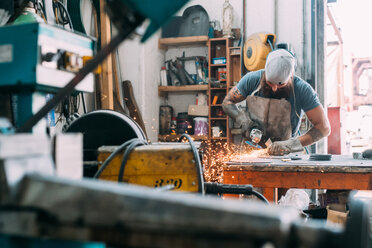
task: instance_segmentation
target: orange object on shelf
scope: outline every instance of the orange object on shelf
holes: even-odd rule
[[[218,97],[216,94],[213,98],[212,104],[215,105],[217,103]]]

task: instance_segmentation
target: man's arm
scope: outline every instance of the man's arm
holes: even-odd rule
[[[306,114],[309,120],[312,124],[313,126],[308,132],[303,135],[299,137],[300,143],[301,141],[302,146],[307,146],[312,144],[329,135],[331,130],[329,122],[321,105],[319,105],[319,106],[313,109],[306,112]]]
[[[268,153],[272,155],[282,155],[303,150],[303,147],[310,145],[329,135],[330,131],[330,125],[328,119],[325,115],[324,111],[321,105],[313,109],[306,112],[306,114],[313,126],[307,133],[299,137],[283,141],[278,141],[271,144],[268,148]]]
[[[235,120],[238,116],[240,112],[236,105],[235,104],[244,100],[245,98],[240,92],[236,86],[230,90],[224,99],[222,105],[222,107],[225,113]]]

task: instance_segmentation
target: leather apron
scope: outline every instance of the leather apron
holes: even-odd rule
[[[261,88],[261,82],[259,87],[250,95],[246,98],[247,107],[247,111],[250,117],[254,122],[258,124],[257,128],[261,130],[263,134],[260,144],[261,146],[265,147],[267,146],[263,144],[270,138],[272,142],[286,140],[291,138],[292,134],[291,121],[290,117],[291,109],[291,104],[285,99],[276,99],[260,97],[255,95]]]

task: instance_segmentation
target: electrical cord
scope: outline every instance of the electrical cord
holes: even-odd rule
[[[69,14],[68,10],[66,8],[63,3],[62,3],[58,0],[54,0],[53,3],[54,14],[55,14],[57,24],[59,23],[63,25],[63,26],[68,24],[71,30],[74,30],[70,15]],[[60,15],[58,14],[59,12],[60,14]]]
[[[136,140],[141,140],[137,138],[135,138],[125,142],[116,149],[104,162],[100,168],[93,177],[94,178],[99,178],[99,177],[103,171],[108,165],[116,155],[123,151],[126,147]],[[146,144],[148,143],[145,140]]]
[[[254,190],[253,191],[252,189],[251,194],[254,195],[259,199],[264,202],[268,204],[270,204],[268,200],[260,193]]]
[[[124,172],[126,164],[127,161],[130,154],[134,148],[138,146],[146,145],[148,144],[147,141],[142,140],[138,139],[135,139],[130,143],[128,147],[125,151],[123,156],[122,161],[119,172],[118,178],[118,182],[122,182],[123,180]]]
[[[197,168],[198,180],[199,185],[199,189],[198,191],[203,194],[204,194],[204,184],[203,171],[200,160],[199,155],[199,154],[191,137],[187,134],[182,134],[180,137],[178,142],[181,142],[183,138],[186,138],[189,142],[192,151],[194,156],[195,162]]]
[[[81,95],[81,99],[83,107],[84,114],[87,113],[87,108],[86,107],[84,93],[82,92],[79,94]]]

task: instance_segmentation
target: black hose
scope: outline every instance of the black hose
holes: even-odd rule
[[[253,186],[249,184],[248,185],[228,184],[223,184],[211,182],[204,183],[206,195],[207,194],[235,194],[252,195],[256,196],[258,199],[268,204],[269,204],[269,201],[260,193],[254,190],[253,191]]]
[[[68,11],[64,5],[64,4],[57,0],[57,1],[54,2],[57,4],[58,8],[59,9],[61,13],[62,23],[64,25],[69,24],[71,30],[74,30],[71,18]],[[55,17],[58,18],[58,16]],[[66,19],[67,16],[67,21]],[[66,14],[66,18],[65,16]]]
[[[135,147],[145,145],[147,144],[147,141],[142,140],[138,139],[134,139],[136,140],[133,140],[125,151],[123,156],[122,161],[119,172],[118,178],[118,182],[122,182],[123,180],[124,172],[126,164],[127,161],[130,154]]]
[[[180,137],[178,142],[181,142],[183,138],[186,138],[189,142],[192,151],[194,156],[198,177],[199,188],[198,191],[203,194],[204,194],[204,184],[203,171],[200,160],[199,155],[199,154],[191,137],[187,134],[182,134]]]
[[[270,204],[268,200],[260,193],[254,190],[253,191],[252,189],[251,194],[256,196],[258,198],[264,202],[268,204]]]
[[[81,95],[83,107],[84,114],[88,112],[87,111],[85,101],[84,93],[82,92],[81,91]]]
[[[100,168],[93,177],[94,178],[99,178],[99,177],[103,171],[117,154],[121,152],[129,145],[136,140],[140,140],[137,138],[135,138],[128,141],[127,141],[118,147],[104,162]]]

